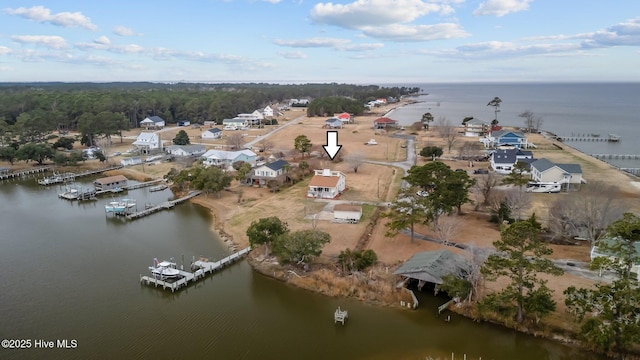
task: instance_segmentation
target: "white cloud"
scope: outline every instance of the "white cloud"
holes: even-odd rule
[[[94,43],[102,45],[110,45],[111,43],[111,42],[108,37],[104,36],[100,36],[100,37],[94,40]]]
[[[636,18],[612,26],[608,28],[591,33],[579,35],[583,38],[582,46],[586,48],[595,48],[619,46],[640,46],[640,18]]]
[[[443,39],[462,38],[467,37],[470,35],[457,24],[451,23],[443,23],[432,25],[406,25],[398,24],[379,27],[366,27],[361,30],[368,36],[382,39],[396,41],[427,41]]]
[[[273,41],[276,45],[297,48],[331,48],[340,51],[363,51],[374,50],[383,47],[383,44],[379,43],[375,43],[355,44],[351,43],[351,40],[334,38],[309,38],[311,39],[295,40],[287,40],[277,39]]]
[[[68,47],[64,38],[59,36],[37,35],[16,35],[9,37],[14,41],[23,44],[33,44],[38,46],[42,46],[54,49],[63,49]]]
[[[113,28],[113,33],[120,36],[132,36],[137,34],[131,29],[127,27],[123,26],[117,26]]]
[[[6,55],[11,53],[13,51],[10,48],[2,46],[0,46],[0,55]]]
[[[305,59],[308,57],[305,53],[297,51],[294,51],[290,52],[280,52],[277,54],[286,59]]]
[[[473,15],[480,16],[485,15],[489,15],[501,17],[510,13],[513,13],[528,10],[530,3],[534,0],[489,0],[485,2],[480,4],[478,8],[473,12]]]
[[[86,17],[80,12],[60,12],[52,15],[50,9],[40,6],[33,6],[35,7],[27,8],[22,7],[15,9],[4,9],[3,12],[13,15],[17,15],[22,17],[28,19],[42,23],[50,23],[54,25],[66,27],[81,27],[92,31],[97,30],[97,26],[92,23],[90,18]]]
[[[438,13],[442,15],[447,15],[454,12],[453,8],[449,5],[445,3],[435,3],[418,0],[357,0],[346,5],[330,3],[319,3],[314,6],[310,14],[311,19],[314,23],[333,25],[345,28],[354,29],[358,29],[364,26],[378,26],[399,23],[408,23],[422,16],[432,13]]]
[[[281,2],[281,0],[263,0],[261,1],[268,2],[273,4],[277,4]]]
[[[415,53],[447,58],[468,59],[494,59],[498,60],[508,58],[527,56],[556,56],[564,54],[579,55],[583,55],[580,46],[576,44],[565,43],[561,44],[547,44],[521,45],[510,42],[490,41],[460,46],[454,49],[438,50],[420,50]]]

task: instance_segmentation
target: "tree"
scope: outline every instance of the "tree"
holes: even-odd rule
[[[424,128],[427,130],[429,129],[429,124],[434,121],[434,119],[433,115],[429,112],[423,114],[421,120],[422,123]]]
[[[4,147],[0,147],[0,159],[9,162],[12,166],[17,156],[17,152],[15,148],[11,146],[2,146]]]
[[[343,272],[348,272],[352,273],[357,271],[361,271],[365,269],[374,264],[377,260],[377,255],[373,250],[369,249],[363,251],[359,250],[352,250],[348,248],[345,250],[340,252],[338,256],[338,263],[341,267]]]
[[[441,147],[433,146],[426,146],[420,151],[419,155],[434,160],[435,158],[439,158],[443,154],[443,150]]]
[[[263,138],[257,143],[259,151],[260,152],[267,152],[273,148],[273,142],[265,138]]]
[[[521,220],[521,216],[522,212],[530,206],[531,202],[531,198],[530,193],[526,192],[521,188],[513,188],[505,190],[506,196],[504,200],[505,205],[509,208],[509,214],[513,214],[516,220]]]
[[[304,158],[304,154],[310,152],[308,151],[312,148],[312,144],[311,142],[306,135],[300,135],[295,138],[294,143],[294,149],[301,153],[302,158]]]
[[[173,144],[178,145],[188,145],[190,144],[190,140],[188,135],[185,130],[180,130],[176,135],[173,140]]]
[[[251,164],[246,162],[243,162],[237,170],[235,177],[236,180],[240,181],[244,180],[251,171],[252,169]]]
[[[529,182],[530,178],[527,174],[526,169],[528,164],[521,162],[516,162],[511,172],[502,180],[502,184],[507,185],[512,185],[521,188]]]
[[[23,160],[28,162],[30,160],[36,161],[40,165],[42,165],[46,159],[53,159],[55,154],[55,150],[48,144],[44,143],[29,143],[24,145],[19,148],[16,154],[16,158],[19,160]]]
[[[623,352],[640,343],[640,290],[631,277],[631,265],[640,263],[640,253],[638,244],[640,240],[640,217],[630,213],[625,213],[622,218],[611,224],[607,229],[608,240],[598,242],[599,253],[609,254],[612,256],[604,259],[601,264],[616,273],[618,277],[612,284],[597,283],[595,289],[578,288],[571,286],[563,292],[566,296],[565,303],[569,311],[576,316],[581,324],[580,333],[585,340],[599,350],[616,352],[622,359]]]
[[[385,236],[392,237],[398,234],[402,230],[409,227],[412,244],[414,240],[414,228],[415,224],[424,223],[427,221],[427,208],[424,203],[427,196],[421,195],[420,188],[415,186],[401,188],[395,201],[391,203],[389,211],[381,214],[381,217],[390,219],[386,224],[387,230]]]
[[[252,246],[263,244],[265,245],[265,255],[269,256],[269,248],[272,242],[276,240],[280,236],[285,234],[289,231],[287,223],[282,221],[276,216],[264,218],[253,221],[247,229],[246,234],[251,245]]]
[[[106,161],[106,157],[102,151],[103,150],[96,150],[93,152],[93,156],[97,159],[102,163],[103,163]]]
[[[230,185],[233,177],[227,174],[222,169],[213,166],[199,170],[192,175],[191,186],[198,190],[202,190],[207,194],[211,192],[219,195],[219,192]],[[186,171],[193,171],[193,169],[187,169]]]
[[[361,165],[364,163],[365,155],[360,152],[352,152],[354,153],[349,153],[343,157],[345,160],[353,170],[355,174],[356,173]]]
[[[555,304],[546,285],[546,281],[538,278],[537,273],[544,273],[559,276],[564,272],[550,260],[543,257],[553,253],[551,247],[539,240],[540,224],[535,221],[534,215],[530,219],[516,222],[503,228],[501,232],[501,239],[493,243],[498,253],[490,255],[481,270],[487,280],[494,281],[500,277],[507,277],[510,281],[506,288],[496,293],[489,295],[481,301],[482,305],[495,309],[500,308],[511,309],[515,315],[515,320],[519,323],[523,322],[528,307],[536,309],[536,317],[544,316],[555,309]],[[546,308],[541,306],[547,304]]]
[[[480,176],[476,183],[476,190],[481,193],[483,200],[481,204],[483,206],[488,206],[490,202],[491,196],[494,189],[498,184],[499,181],[495,174],[490,172],[490,173]]]
[[[244,143],[243,138],[241,134],[236,132],[226,138],[226,143],[231,149],[241,149]]]
[[[529,110],[527,110],[517,116],[524,118],[524,123],[527,130],[530,133],[539,131],[544,121],[542,116],[536,114]]]
[[[492,122],[493,126],[494,125],[498,124],[497,113],[500,112],[500,105],[502,101],[499,97],[495,97],[486,105],[494,107],[494,115],[495,113],[494,119]]]
[[[451,150],[457,139],[458,135],[457,127],[450,122],[446,117],[440,117],[436,124],[438,133],[441,138],[444,139],[447,144],[449,154]]]
[[[293,263],[299,265],[308,263],[321,253],[324,245],[330,242],[331,236],[325,232],[314,230],[303,230],[283,234],[277,237],[273,244],[273,252],[278,258],[281,263]]]
[[[55,149],[63,148],[64,149],[68,150],[72,150],[75,139],[67,137],[61,137],[51,146]]]

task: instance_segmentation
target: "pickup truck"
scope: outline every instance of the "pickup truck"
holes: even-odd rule
[[[376,140],[375,139],[371,139],[363,144],[368,145],[376,145],[378,144]]]

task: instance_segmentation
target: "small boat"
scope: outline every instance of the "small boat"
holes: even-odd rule
[[[621,140],[621,136],[616,134],[609,134],[608,137],[608,141],[611,142],[617,142]]]
[[[153,186],[149,188],[150,193],[151,192],[162,191],[168,188],[169,187],[165,184],[161,184],[159,185]]]
[[[123,200],[116,201],[112,201],[108,202],[105,206],[105,211],[108,213],[123,213],[127,210],[131,208],[136,206],[135,200],[129,199],[121,199]]]
[[[165,261],[159,262],[157,258],[154,258],[154,265],[149,267],[149,269],[155,278],[158,278],[162,280],[166,279],[175,278],[180,276],[180,271],[176,267],[176,263],[169,261]]]
[[[51,185],[65,182],[74,180],[75,176],[75,174],[71,173],[66,173],[62,174],[54,173],[52,176],[46,177],[42,179],[38,180],[38,184],[48,186],[46,185]]]

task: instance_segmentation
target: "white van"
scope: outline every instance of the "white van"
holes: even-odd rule
[[[235,126],[237,125],[228,124],[223,127],[223,130],[237,130],[239,129]]]

